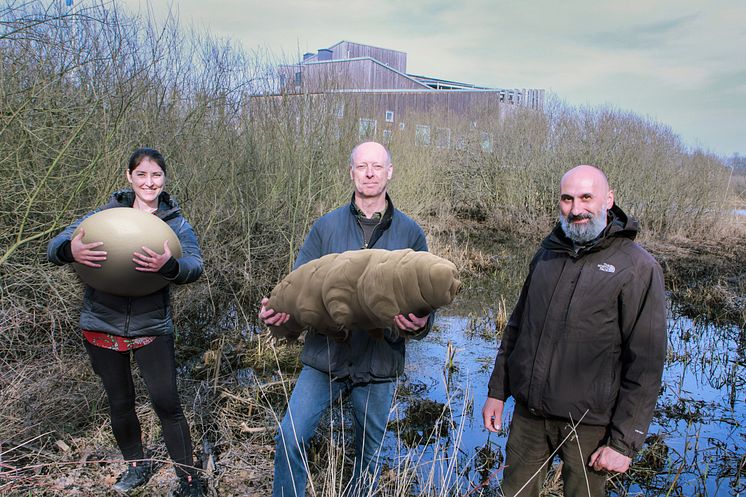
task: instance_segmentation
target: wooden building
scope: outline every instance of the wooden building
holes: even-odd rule
[[[359,120],[359,135],[388,142],[395,133],[409,132],[415,139],[416,143],[424,145],[433,144],[443,147],[458,146],[458,139],[452,137],[451,129],[455,122],[468,121],[477,133],[482,120],[497,118],[501,120],[518,107],[543,109],[544,90],[491,88],[407,73],[407,53],[346,41],[342,41],[315,53],[306,53],[301,62],[278,67],[280,94],[285,98],[296,96],[325,96],[324,101],[333,106],[337,117],[353,116]],[[437,116],[437,123],[423,122],[422,116]],[[482,137],[482,148],[491,148],[491,143]]]

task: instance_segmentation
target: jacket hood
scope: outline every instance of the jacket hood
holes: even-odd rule
[[[159,205],[158,209],[155,213],[159,218],[165,221],[181,215],[181,211],[176,199],[164,191],[159,194]],[[135,200],[135,194],[132,189],[126,188],[112,193],[109,201],[105,208],[128,207],[132,207]]]
[[[572,240],[567,237],[559,222],[555,226],[551,233],[542,241],[541,246],[547,250],[559,252],[566,252],[574,256],[579,256],[587,253],[594,252],[608,246],[613,238],[627,238],[631,240],[635,239],[639,230],[639,222],[633,217],[628,215],[620,208],[615,204],[607,211],[608,221],[607,226],[597,238],[586,244],[581,246],[576,246]]]

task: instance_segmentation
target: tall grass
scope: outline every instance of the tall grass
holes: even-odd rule
[[[264,53],[247,52],[231,42],[185,28],[172,16],[160,22],[126,13],[114,3],[90,3],[69,9],[60,2],[41,3],[10,0],[0,5],[0,377],[5,404],[0,417],[0,440],[40,433],[66,417],[44,399],[25,399],[19,391],[59,392],[67,387],[75,399],[88,398],[85,387],[71,387],[79,374],[50,379],[41,373],[60,374],[79,354],[77,322],[82,287],[68,268],[55,268],[44,262],[46,241],[75,218],[104,202],[112,191],[124,186],[125,161],[135,147],[150,146],[162,150],[169,166],[167,190],[174,194],[199,235],[207,267],[203,279],[177,291],[174,299],[176,324],[182,343],[202,350],[217,335],[231,333],[238,337],[254,322],[258,300],[288,271],[311,223],[321,214],[349,200],[348,153],[358,139],[358,124],[351,112],[341,119],[327,98],[282,95],[259,103],[252,97],[276,90],[276,60]],[[577,163],[594,163],[606,170],[621,206],[640,218],[648,237],[714,235],[725,227],[720,222],[728,175],[716,157],[686,148],[672,130],[653,120],[611,108],[575,108],[554,99],[543,112],[515,109],[504,119],[481,115],[479,131],[471,130],[471,118],[452,125],[454,135],[463,135],[463,147],[416,146],[410,136],[394,134],[391,145],[395,166],[392,194],[395,204],[427,227],[432,249],[474,268],[462,234],[465,224],[502,230],[512,236],[541,233],[554,222],[559,176]],[[483,131],[491,138],[492,148],[481,148]],[[435,124],[440,116],[434,114],[417,118]]]

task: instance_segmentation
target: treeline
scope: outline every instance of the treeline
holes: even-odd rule
[[[219,326],[237,330],[253,320],[259,298],[286,272],[311,222],[322,213],[348,200],[350,190],[346,167],[349,151],[358,139],[358,126],[353,117],[338,118],[332,108],[308,98],[278,98],[270,113],[252,105],[252,96],[274,90],[276,61],[260,53],[249,53],[229,42],[182,28],[174,17],[161,22],[128,14],[114,4],[104,3],[71,9],[56,1],[49,9],[39,2],[9,2],[0,7],[0,329],[0,354],[7,363],[48,351],[51,343],[59,350],[78,337],[76,327],[81,290],[69,268],[55,268],[45,262],[45,246],[50,237],[76,217],[104,202],[111,192],[123,186],[126,157],[138,146],[156,147],[164,153],[169,165],[169,187],[200,236],[207,268],[204,279],[177,292],[175,316],[182,335],[208,336]],[[395,162],[394,202],[416,218],[446,247],[463,222],[479,222],[518,234],[546,229],[556,216],[557,182],[562,172],[574,164],[594,163],[606,170],[622,207],[640,218],[648,237],[695,236],[719,231],[728,175],[717,157],[688,149],[671,129],[647,118],[610,108],[577,108],[552,100],[543,113],[519,109],[501,123],[496,117],[486,124],[493,141],[490,149],[470,145],[445,149],[418,146],[394,136],[391,146]]]

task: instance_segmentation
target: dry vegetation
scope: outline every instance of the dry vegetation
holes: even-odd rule
[[[251,96],[273,89],[273,61],[258,53],[247,53],[227,42],[182,29],[174,18],[161,23],[131,16],[109,3],[67,10],[11,0],[0,5],[0,330],[0,493],[88,495],[121,468],[107,424],[105,398],[83,355],[76,323],[82,288],[69,269],[49,266],[44,257],[46,242],[67,223],[102,202],[123,183],[124,161],[136,146],[153,146],[165,153],[169,166],[169,190],[177,197],[201,239],[207,267],[203,279],[178,291],[175,300],[180,356],[185,363],[182,390],[201,456],[220,495],[266,495],[271,475],[272,429],[298,365],[296,347],[271,345],[252,334],[258,300],[287,270],[313,219],[349,198],[346,157],[358,137],[356,121],[337,118],[330,106],[311,99],[278,98],[271,108],[251,106]],[[624,208],[641,219],[647,243],[686,245],[704,235],[715,243],[732,236],[733,223],[723,212],[729,173],[716,157],[687,149],[670,129],[651,120],[609,108],[574,108],[554,100],[543,113],[515,112],[509,120],[489,124],[495,147],[487,153],[473,136],[459,150],[418,147],[395,135],[392,144],[396,178],[392,194],[397,205],[425,225],[433,251],[456,261],[468,275],[489,274],[504,268],[500,252],[538,238],[554,221],[557,180],[569,165],[592,162],[605,168]],[[156,421],[143,396],[141,413],[149,446],[163,459]],[[335,495],[339,482],[323,479],[335,472],[318,468],[317,495]],[[391,495],[407,495],[407,478],[389,477]],[[245,384],[237,381],[236,371],[256,372]],[[164,468],[161,487],[159,491],[171,484]]]

